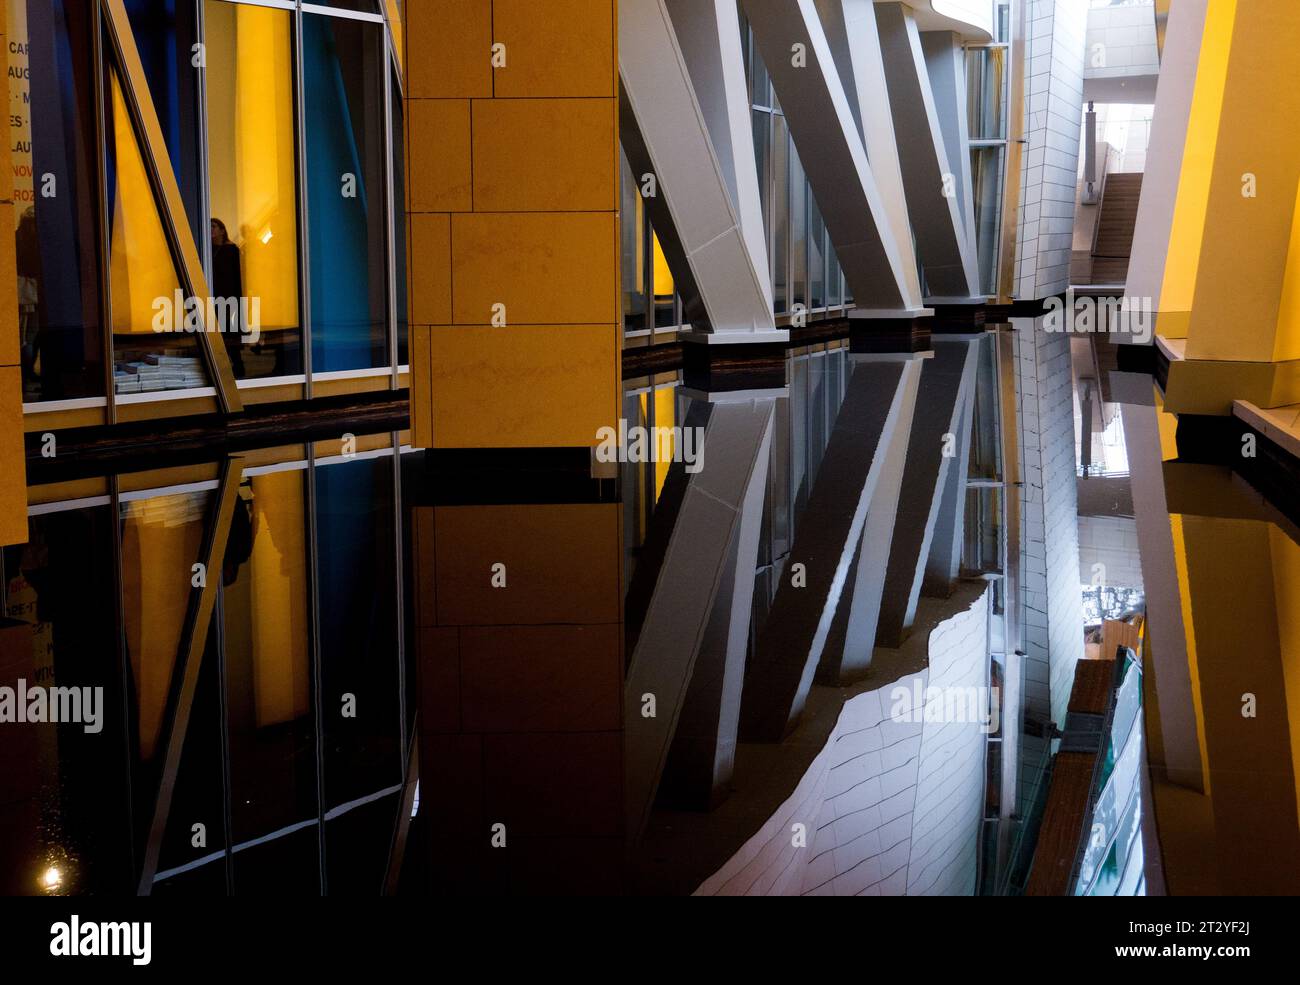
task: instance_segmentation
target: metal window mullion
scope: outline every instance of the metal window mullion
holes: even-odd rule
[[[315,748],[318,845],[318,869],[321,896],[327,895],[325,820],[323,695],[319,619],[319,579],[317,575],[318,543],[315,447],[309,441],[305,447],[307,463],[304,473],[306,488],[306,541],[309,619],[308,624],[311,669]]]
[[[215,623],[217,644],[216,650],[218,681],[219,723],[221,762],[221,787],[224,830],[224,868],[228,895],[234,895],[235,889],[233,858],[234,830],[233,826],[229,713],[225,623],[225,583],[219,585],[213,618]],[[237,502],[236,508],[241,508]]]
[[[130,671],[130,660],[126,636],[122,539],[118,477],[114,474],[108,477],[110,520],[112,528],[114,615],[121,689],[120,693],[122,722],[122,752],[124,764],[126,817],[128,834],[127,858],[133,881],[138,878],[135,826],[134,782],[132,774],[133,758],[129,723],[133,720],[128,693],[128,683],[132,678]]]
[[[98,186],[98,251],[100,290],[101,347],[103,351],[107,424],[116,424],[117,413],[114,371],[114,344],[112,336],[112,313],[110,251],[111,237],[109,226],[107,177],[108,173],[108,154],[105,77],[108,69],[103,50],[104,12],[101,2],[96,1],[94,11],[92,66],[94,82],[95,114],[94,118],[96,159]]]
[[[301,362],[304,379],[304,398],[311,399],[313,394],[312,343],[310,288],[310,241],[307,190],[307,155],[303,66],[303,14],[300,9],[292,13],[294,42],[293,65],[295,120],[295,173],[298,184],[297,197],[299,247],[299,307]]]
[[[388,47],[385,39],[382,62],[383,80],[382,85],[384,108],[382,148],[384,152],[386,239],[387,327],[387,336],[391,373],[390,390],[397,390],[399,382],[398,373],[399,358],[398,339],[396,256],[397,218],[396,214],[395,171],[393,164],[393,154],[401,149],[393,130],[392,97],[392,67],[390,63]]]
[[[393,496],[395,567],[394,589],[395,605],[399,703],[398,707],[401,765],[401,775],[404,781],[407,775],[410,753],[407,726],[405,603],[404,539],[402,497],[402,473],[400,432],[392,432],[393,454]]]
[[[211,196],[210,181],[211,175],[207,92],[206,87],[206,20],[204,0],[195,0],[197,41],[203,54],[198,71],[198,120],[199,162],[200,173],[198,183],[200,198],[201,220],[200,231],[209,230],[211,222]],[[211,234],[202,236],[198,244],[205,273],[209,283],[213,283]]]

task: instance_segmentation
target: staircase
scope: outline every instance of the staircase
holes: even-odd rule
[[[1143,173],[1109,173],[1106,178],[1092,252],[1091,282],[1098,284],[1123,284],[1126,280],[1143,177]]]

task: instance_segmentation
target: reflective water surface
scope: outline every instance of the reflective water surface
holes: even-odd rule
[[[662,444],[659,460],[596,464],[586,451],[546,456],[411,452],[392,433],[243,452],[231,459],[33,486],[29,543],[4,549],[0,685],[86,688],[98,720],[7,724],[0,766],[0,889],[7,893],[644,893],[967,894],[1022,890],[1046,796],[1046,738],[1029,694],[1036,669],[1014,646],[1017,586],[1007,580],[1020,522],[1009,511],[997,333],[993,334],[942,340],[926,356],[863,356],[833,342],[794,353],[784,389],[721,394],[694,390],[675,373],[626,383],[623,418]],[[1144,815],[1155,808],[1171,891],[1293,889],[1300,844],[1294,613],[1300,586],[1296,529],[1225,471],[1212,478],[1239,499],[1201,495],[1207,473],[1183,475],[1165,469],[1197,651],[1194,672],[1210,797],[1192,798],[1166,783],[1138,796],[1145,741],[1160,749],[1153,676],[1136,656],[1120,669],[1102,806],[1109,847],[1085,855],[1078,892],[1112,893],[1140,886]],[[1242,717],[1244,694],[1286,695],[1286,715]],[[972,696],[971,714],[933,714],[937,694]],[[685,428],[700,428],[702,467],[693,470]]]

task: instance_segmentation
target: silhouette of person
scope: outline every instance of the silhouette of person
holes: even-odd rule
[[[26,386],[39,386],[40,378],[36,368],[41,339],[38,309],[40,298],[39,284],[40,276],[40,261],[37,225],[34,207],[28,207],[21,217],[16,230],[16,243],[21,357],[23,381]]]
[[[242,286],[241,256],[239,248],[229,238],[226,226],[222,220],[213,217],[211,224],[213,281],[213,295],[215,299],[234,299],[237,312],[243,311],[239,303],[243,295]],[[220,326],[235,377],[242,377],[244,373],[241,345],[243,329],[238,312],[234,317],[234,321]]]

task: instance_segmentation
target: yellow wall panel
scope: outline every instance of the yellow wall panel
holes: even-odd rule
[[[1300,128],[1277,125],[1277,121],[1300,118],[1300,87],[1282,82],[1294,74],[1295,51],[1300,48],[1300,4],[1241,4],[1234,24],[1200,258],[1188,332],[1188,358],[1266,361],[1275,358],[1278,317],[1300,171]],[[1253,195],[1242,194],[1253,178]]]
[[[1210,189],[1236,6],[1236,0],[1224,0],[1208,7],[1194,89],[1160,300],[1161,310],[1160,332],[1167,337],[1186,337],[1186,314],[1191,310]],[[1166,312],[1185,317],[1166,317]]]
[[[430,362],[431,414],[437,425],[433,447],[558,447],[595,446],[599,427],[616,425],[618,414],[618,361],[620,357],[618,326],[613,322],[603,325],[521,325],[506,329],[487,327],[435,327],[431,332]]]
[[[410,211],[415,212],[463,211],[472,208],[472,193],[470,142],[470,104],[468,100],[416,99],[408,101],[409,135],[409,177]]]
[[[406,67],[408,95],[415,98],[485,97],[492,96],[491,55],[493,5],[491,0],[412,0],[405,4],[407,47]]]
[[[13,235],[0,236],[0,313],[0,366],[14,366],[20,363],[19,344],[16,241]],[[7,202],[0,202],[0,230],[14,230],[15,226],[13,205]],[[0,171],[9,172],[8,157],[0,161]],[[14,424],[15,428],[21,429],[21,416]],[[9,422],[0,422],[1,426]]]
[[[0,545],[18,544],[27,542],[27,499],[20,369],[16,366],[0,367]]]
[[[410,319],[412,323],[429,324],[446,324],[451,322],[451,283],[450,216],[444,213],[415,213],[410,216],[410,277],[408,281],[410,294]]]
[[[431,447],[433,442],[430,391],[428,384],[430,352],[430,328],[426,325],[412,325],[410,329],[410,364],[415,377],[422,381],[422,385],[413,387],[411,392],[410,415],[413,447],[424,448]]]
[[[454,275],[453,320],[458,325],[491,324],[494,304],[505,303],[507,324],[609,324],[618,320],[617,291],[616,212],[599,213],[500,213],[458,214],[452,216],[452,259]]]
[[[1291,225],[1290,237],[1286,255],[1286,264],[1279,304],[1278,324],[1273,356],[1275,360],[1300,360],[1300,182],[1297,182],[1297,190]]]
[[[598,211],[618,208],[616,172],[612,149],[616,142],[613,100],[592,99],[497,99],[473,102],[473,175],[475,208],[484,211]]]
[[[495,69],[494,95],[498,97],[575,96],[617,96],[616,5],[612,0],[548,0],[544,4],[533,0],[494,0],[492,7],[493,40],[506,44],[506,67]]]

